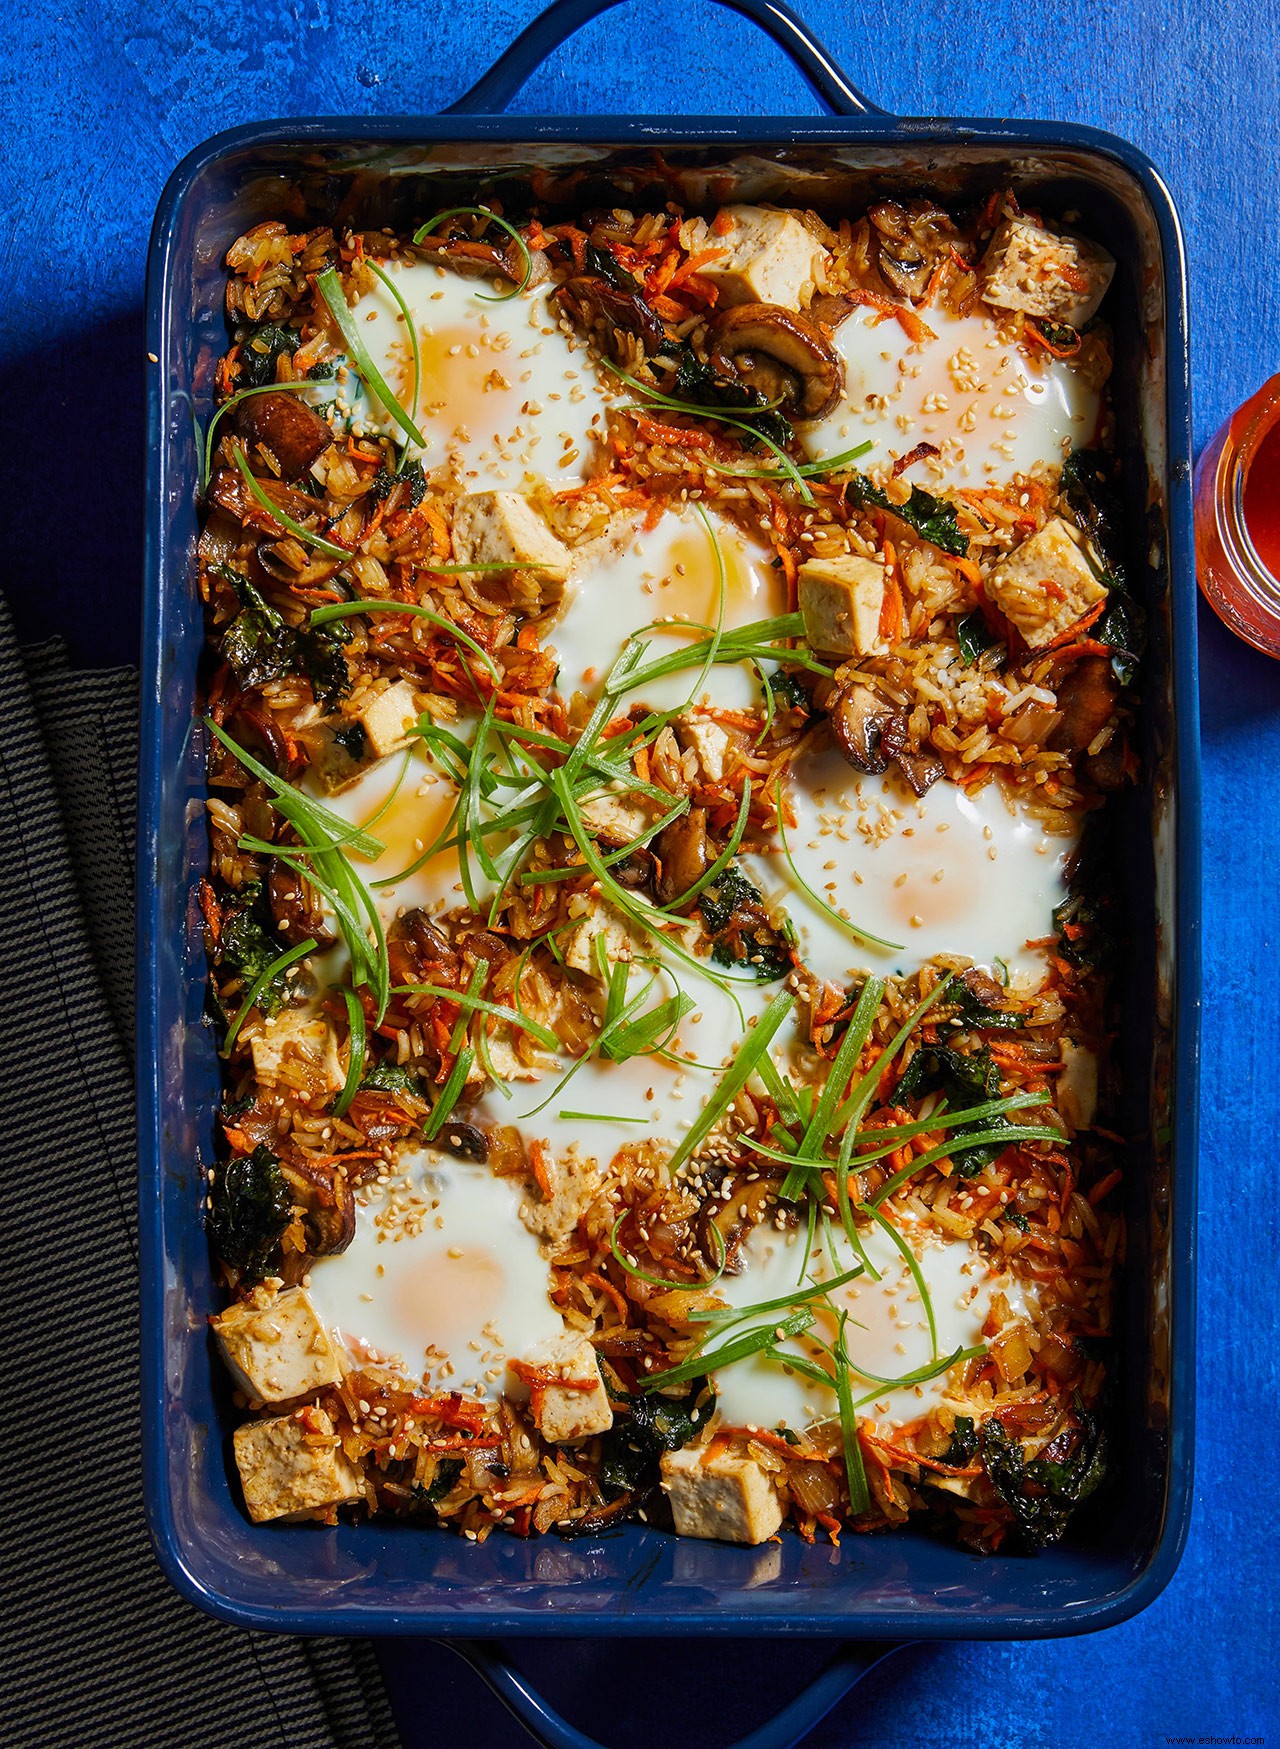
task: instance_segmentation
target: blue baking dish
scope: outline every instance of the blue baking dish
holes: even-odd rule
[[[777,39],[833,114],[789,120],[506,118],[497,113],[551,47],[615,0],[558,0],[446,116],[273,122],[220,134],[174,171],[155,218],[148,281],[150,443],[145,607],[138,1023],[146,1493],[152,1534],[164,1570],[185,1596],[231,1623],[307,1633],[475,1635],[817,1635],[835,1639],[1014,1638],[1079,1633],[1125,1620],[1155,1597],[1174,1571],[1186,1534],[1191,1492],[1200,921],[1199,794],[1186,289],[1181,234],[1168,190],[1144,156],[1104,132],[1058,124],[892,118],[863,100],[785,6],[765,0],[727,0]],[[1115,253],[1116,400],[1133,529],[1130,572],[1148,607],[1149,645],[1141,737],[1147,778],[1119,818],[1129,913],[1121,1051],[1128,1104],[1130,1253],[1122,1311],[1114,1486],[1063,1544],[1032,1559],[1004,1553],[983,1560],[910,1531],[809,1548],[796,1536],[753,1549],[677,1540],[639,1525],[586,1541],[491,1539],[482,1546],[400,1524],[252,1528],[242,1510],[229,1456],[231,1417],[208,1350],[204,1316],[216,1297],[199,1216],[201,1154],[209,1156],[218,1079],[213,1036],[203,1022],[204,952],[191,889],[207,858],[196,675],[203,631],[194,582],[196,448],[192,422],[210,409],[214,363],[225,347],[222,258],[232,239],[261,218],[405,225],[454,191],[568,166],[629,197],[659,173],[714,202],[742,193],[828,207],[911,186],[964,195],[1011,183],[1030,204],[1073,215]],[[875,1655],[850,1649],[786,1726],[811,1722]],[[471,1647],[512,1705],[538,1710],[513,1673]],[[541,1717],[545,1740],[586,1743]]]

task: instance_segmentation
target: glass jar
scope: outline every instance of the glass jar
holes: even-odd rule
[[[1204,595],[1223,622],[1249,643],[1273,657],[1280,657],[1280,375],[1274,376],[1234,414],[1210,443],[1197,464],[1195,479],[1195,532],[1198,581]]]

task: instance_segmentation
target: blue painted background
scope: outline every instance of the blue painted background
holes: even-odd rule
[[[13,441],[6,443],[0,573],[25,638],[62,632],[80,663],[132,661],[138,640],[142,441],[142,287],[149,220],[167,173],[188,149],[220,127],[278,114],[430,111],[453,99],[533,14],[534,0],[476,0],[442,9],[381,0],[238,0],[154,7],[129,0],[18,0],[7,9],[0,55],[0,137],[4,146],[0,359]],[[809,1740],[809,1749],[914,1743],[963,1749],[1110,1749],[1186,1738],[1263,1737],[1280,1726],[1276,1671],[1277,1319],[1280,979],[1276,953],[1280,827],[1280,668],[1234,642],[1202,612],[1202,705],[1205,746],[1207,937],[1199,1458],[1196,1514],[1188,1553],[1170,1590],[1140,1619],[1103,1636],[1053,1645],[913,1647],[881,1666]],[[943,0],[801,0],[808,20],[869,95],[898,112],[1059,117],[1111,129],[1137,142],[1166,173],[1185,222],[1191,262],[1197,446],[1280,362],[1280,15],[1276,0],[1064,1],[1042,10]],[[812,108],[798,77],[746,22],[690,0],[638,0],[586,30],[531,82],[520,103],[528,113],[669,111],[783,114]],[[791,1689],[823,1660],[803,1648],[704,1644],[687,1651],[583,1643],[538,1646],[524,1658],[554,1700],[620,1748],[717,1744],[759,1722],[764,1692]],[[390,1648],[386,1661],[410,1742],[516,1749],[524,1735],[446,1652],[414,1644]]]

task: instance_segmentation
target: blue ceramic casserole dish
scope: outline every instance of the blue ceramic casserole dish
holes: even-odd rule
[[[504,118],[496,113],[555,43],[615,0],[558,0],[452,113],[440,117],[290,121],[238,129],[209,141],[175,170],[159,205],[149,263],[150,434],[144,656],[138,1027],[146,1490],[152,1534],[165,1572],[188,1598],[232,1623],[316,1634],[785,1634],[867,1639],[1029,1637],[1083,1632],[1123,1620],[1149,1603],[1173,1574],[1186,1534],[1191,1499],[1197,1062],[1200,902],[1194,586],[1190,521],[1190,422],[1184,260],[1176,213],[1157,171],[1129,145],[1101,132],[1058,124],[894,119],[862,100],[786,8],[766,0],[727,0],[774,35],[834,113],[814,120]],[[204,1316],[216,1299],[200,1217],[200,1156],[210,1157],[218,1076],[213,1035],[203,1024],[205,957],[191,890],[207,859],[197,681],[203,622],[194,584],[197,464],[192,419],[210,408],[214,363],[225,347],[223,255],[232,240],[261,218],[401,225],[485,178],[580,162],[605,186],[633,193],[657,154],[692,186],[714,178],[713,202],[743,194],[832,207],[908,186],[961,195],[1007,185],[1051,213],[1071,212],[1121,263],[1108,309],[1117,334],[1116,406],[1130,502],[1131,572],[1148,606],[1150,631],[1141,738],[1146,776],[1123,818],[1129,925],[1121,1041],[1133,1151],[1113,1488],[1066,1542],[1031,1559],[1008,1553],[981,1559],[913,1532],[845,1538],[839,1555],[792,1537],[754,1549],[681,1541],[638,1525],[593,1541],[491,1539],[482,1546],[394,1523],[253,1529],[242,1509],[230,1457],[230,1407],[210,1356]]]

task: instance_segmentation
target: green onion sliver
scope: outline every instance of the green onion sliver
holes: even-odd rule
[[[503,677],[490,656],[471,636],[449,618],[419,604],[359,598],[351,601],[330,604],[313,610],[309,621],[314,628],[330,622],[360,614],[371,615],[380,613],[403,614],[422,619],[455,639],[480,659],[496,685],[501,685]]]
[[[238,443],[232,446],[235,462],[252,495],[276,522],[295,538],[344,563],[352,558],[352,552],[305,528],[274,502],[264,490],[252,471],[242,448]]]
[[[366,263],[390,293],[398,307],[408,330],[413,361],[414,379],[412,406],[408,411],[415,420],[419,411],[422,372],[420,343],[415,319],[403,296],[391,277],[371,259]]]
[[[783,991],[774,998],[736,1055],[732,1065],[723,1075],[715,1091],[668,1162],[668,1172],[674,1178],[710,1133],[744,1087],[778,1031],[791,1014],[795,999],[791,993]]]
[[[373,861],[382,855],[386,847],[381,841],[359,828],[353,827],[339,816],[282,779],[247,752],[212,718],[205,717],[205,724],[243,766],[267,786],[277,798],[291,806],[299,817],[319,827],[340,843],[346,843],[359,854]],[[297,819],[291,818],[291,823],[297,825]]]
[[[424,1140],[433,1140],[443,1126],[455,1106],[475,1060],[475,1051],[469,1047],[459,1054],[434,1104],[429,1118],[423,1129]]]
[[[848,1312],[840,1312],[834,1357],[835,1361],[834,1372],[851,1512],[855,1515],[869,1510],[871,1502],[857,1431],[857,1419],[850,1378],[850,1362],[844,1335],[849,1317]]]
[[[317,386],[312,380],[305,378],[284,383],[263,384],[238,390],[216,408],[205,431],[203,445],[203,472],[201,482],[201,491],[207,488],[211,475],[215,431],[225,414],[248,398],[267,393],[297,393]]]
[[[715,1236],[718,1253],[717,1269],[711,1277],[691,1282],[679,1282],[661,1278],[643,1270],[628,1259],[619,1246],[618,1237],[621,1228],[631,1211],[628,1207],[620,1213],[611,1230],[610,1243],[613,1256],[626,1273],[649,1284],[668,1291],[693,1291],[708,1290],[722,1277],[727,1257],[727,1248],[722,1234],[713,1224],[711,1229]]]
[[[348,1109],[360,1084],[366,1055],[366,1023],[362,1005],[352,991],[344,989],[342,993],[347,1011],[349,1038],[349,1061],[343,1087],[333,1107],[333,1117],[342,1117]]]
[[[677,1366],[645,1380],[642,1387],[646,1394],[671,1384],[679,1383],[729,1365],[769,1348],[777,1342],[799,1334],[810,1328],[816,1319],[813,1311],[804,1306],[777,1324],[747,1332],[708,1354],[700,1352]]]
[[[906,944],[894,943],[864,930],[837,911],[812,888],[800,873],[789,845],[785,824],[781,780],[779,775],[775,788],[778,830],[783,853],[792,877],[809,900],[841,930],[848,934],[855,942],[877,946],[890,951],[900,951]]]
[[[526,1016],[511,1008],[484,1000],[469,992],[431,984],[407,984],[392,987],[391,993],[399,995],[426,995],[457,1004],[466,1011],[483,1013],[525,1031],[550,1050],[558,1052],[560,1047],[555,1035]]]
[[[316,287],[325,302],[364,383],[386,412],[421,449],[427,449],[427,440],[386,382],[366,348],[346,299],[341,282],[335,269],[329,268],[316,278]]]
[[[522,294],[528,285],[533,269],[532,256],[525,238],[507,221],[485,207],[457,207],[440,212],[420,227],[413,235],[413,242],[418,246],[440,224],[449,218],[462,216],[481,217],[498,226],[514,240],[522,254],[524,269],[520,282],[509,292],[495,295],[483,293],[475,294],[484,301],[507,301]]]

